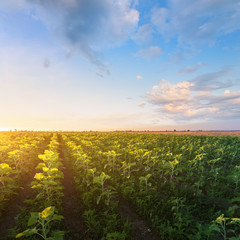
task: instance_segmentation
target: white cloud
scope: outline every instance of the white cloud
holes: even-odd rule
[[[156,85],[152,87],[152,90],[158,90],[159,88],[160,87]],[[162,81],[164,81],[163,79]]]
[[[62,0],[58,1],[54,0],[23,0],[21,5],[15,1],[11,0],[8,4],[4,4],[5,9],[9,9],[9,5],[13,8],[24,8],[25,12],[31,15],[34,10],[35,17],[36,17],[46,25],[49,30],[53,32],[56,37],[72,55],[74,53],[79,53],[90,62],[98,67],[103,72],[108,72],[106,65],[102,62],[102,57],[100,53],[102,49],[122,44],[132,36],[137,29],[139,18],[139,12],[134,7],[136,2],[131,0],[93,0],[89,1],[85,0]]]
[[[190,80],[194,84],[191,89],[191,90],[200,91],[209,91],[214,90],[227,88],[232,86],[233,84],[231,80],[225,80],[227,76],[228,77],[231,76],[233,72],[229,67],[223,67],[222,69],[218,71],[200,75]]]
[[[154,86],[151,93],[148,92],[147,95],[148,99],[153,103],[156,104],[160,103],[161,104],[167,104],[172,102],[185,102],[189,100],[190,100],[190,93],[191,95],[190,87],[194,85],[189,82],[181,82],[177,84],[173,85],[168,83],[164,80],[162,80],[160,86]]]
[[[240,90],[234,92],[230,92],[227,88],[223,94],[216,93],[211,91],[216,89],[212,86],[218,82],[216,79],[209,82],[209,78],[205,81],[210,83],[208,87],[207,84],[203,83],[203,87],[198,86],[199,82],[194,80],[190,81],[180,82],[176,84],[170,84],[163,80],[161,82],[159,86],[153,86],[152,90],[151,92],[147,92],[146,96],[149,102],[158,107],[158,111],[163,114],[168,118],[177,121],[187,121],[190,119],[196,119],[201,121],[215,119],[240,119]],[[223,82],[222,88],[224,88],[224,84]]]
[[[47,58],[45,58],[43,64],[44,68],[49,68],[51,64],[49,59]]]
[[[195,1],[185,0],[180,1],[176,0],[169,0],[168,4],[169,8],[154,8],[152,11],[151,21],[161,35],[168,39],[173,37],[177,37],[179,42],[191,44],[202,43],[213,44],[218,36],[230,33],[240,29],[240,6],[239,1],[233,0],[210,0],[212,1],[204,0]]]
[[[200,68],[205,65],[203,64],[205,63],[200,62],[195,65],[187,66],[179,70],[178,72],[183,74],[187,74],[195,72]]]
[[[152,39],[152,35],[154,31],[152,26],[149,24],[145,24],[141,26],[140,26],[137,31],[133,36],[132,39],[138,44],[145,44],[149,43]]]
[[[173,27],[172,25],[170,28],[170,25],[168,21],[170,16],[169,15],[169,10],[165,8],[153,8],[152,11],[151,21],[156,28],[159,33],[163,35],[166,39],[168,39],[174,35],[173,32],[174,32]]]
[[[146,103],[144,102],[142,102],[138,104],[138,106],[143,108],[144,106],[145,108]]]
[[[136,56],[148,59],[150,60],[151,59],[158,59],[162,53],[162,49],[160,47],[156,46],[152,46],[147,48],[141,49],[136,53],[135,52],[135,56]]]

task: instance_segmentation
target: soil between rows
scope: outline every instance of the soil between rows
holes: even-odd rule
[[[85,225],[79,213],[79,205],[80,203],[78,198],[76,197],[77,195],[75,191],[73,175],[70,170],[68,166],[68,165],[64,159],[64,155],[62,151],[62,145],[60,137],[59,140],[60,146],[59,151],[59,157],[64,160],[62,161],[63,167],[62,171],[64,175],[64,178],[62,183],[64,188],[63,191],[64,195],[62,205],[63,208],[64,224],[67,232],[66,233],[65,239],[71,240],[85,239]]]
[[[144,220],[139,217],[136,213],[129,205],[126,201],[120,198],[118,198],[119,204],[118,203],[119,210],[123,217],[127,218],[132,224],[134,231],[133,235],[134,239],[139,240],[161,240],[157,235],[149,226]]]
[[[22,187],[17,193],[19,195],[13,196],[13,197],[10,201],[3,214],[0,220],[0,239],[4,239],[7,235],[9,229],[13,228],[15,225],[15,218],[20,211],[21,210],[19,209],[25,205],[24,201],[27,199],[31,198],[32,194],[32,190],[31,189],[30,184],[36,173],[36,170],[34,169],[30,176],[25,180],[25,182]]]

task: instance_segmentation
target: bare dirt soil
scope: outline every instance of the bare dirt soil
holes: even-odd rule
[[[68,237],[68,239],[84,239],[85,232],[84,228],[84,224],[80,216],[78,208],[80,203],[76,197],[75,189],[74,188],[72,176],[67,167],[66,166],[63,170],[64,178],[63,184],[64,190],[63,205],[62,203],[63,209],[63,213],[65,226],[70,232],[66,234]]]
[[[63,160],[63,167],[62,171],[64,175],[63,183],[64,191],[63,190],[64,195],[62,204],[63,210],[64,222],[66,230],[66,234],[65,238],[69,240],[85,239],[86,232],[85,229],[85,225],[83,222],[79,213],[79,204],[81,204],[77,198],[76,197],[77,195],[75,191],[73,175],[70,170],[67,163]],[[62,152],[61,139],[59,139],[60,145],[60,152],[59,150],[60,155],[59,155],[61,159],[65,159]]]
[[[148,224],[137,215],[133,209],[129,206],[127,202],[122,199],[119,199],[119,209],[121,214],[131,222],[134,229],[134,239],[139,240],[161,240],[154,231],[150,228]]]
[[[31,198],[32,194],[33,193],[31,189],[30,184],[32,181],[36,172],[35,168],[34,170],[31,174],[25,181],[25,182],[22,187],[17,193],[19,195],[13,196],[5,210],[0,220],[0,239],[4,238],[7,234],[9,229],[13,228],[15,225],[15,218],[20,212],[20,208],[24,206],[25,205],[24,201],[27,199]]]

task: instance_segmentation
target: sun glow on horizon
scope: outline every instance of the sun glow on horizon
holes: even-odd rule
[[[6,127],[0,127],[0,131],[9,131],[13,129]]]

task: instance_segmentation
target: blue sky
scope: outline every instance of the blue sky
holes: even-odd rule
[[[2,0],[0,6],[0,129],[71,130],[166,130],[203,129],[236,130],[240,128],[240,2],[236,0],[201,0],[197,1],[185,0],[152,1],[144,0],[24,0]]]

